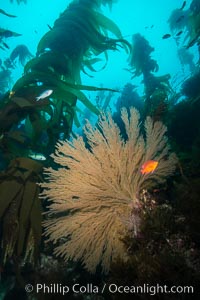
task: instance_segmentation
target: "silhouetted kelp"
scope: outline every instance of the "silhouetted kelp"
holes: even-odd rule
[[[0,92],[3,94],[8,90],[11,84],[12,79],[11,76],[11,72],[10,70],[6,70],[4,67],[0,72]],[[1,107],[1,103],[0,105]]]
[[[12,51],[10,55],[10,59],[12,63],[17,59],[18,59],[22,66],[24,66],[26,61],[27,60],[33,57],[33,56],[25,45],[19,45],[15,47],[13,51]]]
[[[184,72],[184,68],[187,64],[189,67],[189,69],[191,73],[195,72],[196,67],[194,62],[193,59],[194,59],[194,55],[188,51],[190,50],[183,47],[182,47],[178,49],[178,56],[180,60],[181,65],[182,63],[183,70]]]
[[[188,23],[189,13],[190,13],[189,10],[184,11],[179,9],[174,9],[176,10],[173,10],[168,21],[170,28],[171,31],[173,32],[177,32],[186,27]]]
[[[22,1],[25,5],[27,2],[27,0],[10,0],[11,3],[17,2],[18,5],[22,3]]]
[[[181,30],[185,31],[186,35],[185,42],[187,39],[187,48],[199,43],[200,39],[200,8],[199,1],[197,0],[193,0],[191,4],[190,5],[189,9],[185,10],[175,9],[172,13],[168,21],[170,26],[170,28],[173,33],[176,32],[176,33]]]
[[[132,40],[132,49],[129,60],[130,70],[129,70],[133,75],[133,77],[143,75],[143,81],[145,89],[144,114],[144,116],[150,115],[156,120],[163,119],[167,112],[168,108],[168,96],[170,89],[169,78],[170,80],[170,75],[168,74],[161,76],[156,77],[153,73],[158,71],[159,67],[157,62],[151,58],[151,54],[154,50],[154,48],[150,46],[149,42],[145,38],[139,34],[134,34]]]
[[[132,70],[133,76],[138,76],[142,74],[143,74],[143,76],[152,72],[157,72],[159,68],[159,67],[156,61],[151,58],[151,54],[154,50],[154,48],[150,46],[149,42],[142,36],[139,34],[134,34],[132,38],[132,50],[130,56],[129,63]]]
[[[198,72],[186,80],[182,85],[182,91],[183,95],[184,95],[189,98],[191,102],[194,102],[199,101],[200,97],[200,72]]]
[[[116,111],[113,114],[113,119],[120,129],[122,136],[126,139],[127,137],[125,128],[124,124],[121,119],[121,110],[123,107],[127,109],[128,114],[130,117],[130,110],[129,112],[130,107],[134,107],[139,111],[141,115],[143,114],[143,110],[144,104],[142,100],[139,96],[136,90],[136,86],[133,85],[129,83],[124,86],[121,96],[117,99],[117,100],[115,104]]]

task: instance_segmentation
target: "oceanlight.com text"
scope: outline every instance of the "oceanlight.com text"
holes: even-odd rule
[[[47,294],[58,294],[65,295],[69,293],[80,294],[103,294],[105,291],[111,294],[117,294],[115,293],[124,294],[147,294],[153,296],[157,294],[194,294],[194,286],[170,286],[157,284],[155,285],[146,284],[135,286],[137,285],[126,286],[118,285],[114,283],[108,284],[105,283],[103,286],[97,286],[90,283],[83,285],[76,283],[72,286],[55,283],[49,284],[39,283],[34,286],[28,283],[25,287],[26,292],[29,293],[33,292]]]

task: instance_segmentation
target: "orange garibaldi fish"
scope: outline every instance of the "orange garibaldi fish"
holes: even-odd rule
[[[158,165],[158,161],[150,160],[148,160],[148,161],[144,163],[141,167],[141,170],[140,170],[142,174],[144,174],[153,173],[157,167]]]

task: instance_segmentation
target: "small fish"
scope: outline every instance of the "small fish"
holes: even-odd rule
[[[153,193],[158,193],[160,190],[161,189],[153,189]]]
[[[181,8],[179,9],[182,10],[183,10],[186,5],[186,1],[184,1]]]
[[[157,167],[158,165],[158,161],[150,160],[146,162],[141,166],[141,168],[140,172],[143,174],[153,173]]]
[[[9,99],[10,99],[15,95],[15,91],[10,91],[9,95]]]
[[[181,22],[184,18],[184,15],[182,15],[176,20],[176,24],[177,23]]]
[[[29,152],[28,157],[33,158],[31,159],[42,161],[46,160],[46,158],[43,154],[39,153],[37,153],[30,151],[30,154]]]
[[[4,42],[1,43],[3,44],[5,48],[10,49],[10,47]]]
[[[179,31],[176,35],[177,37],[181,35],[183,32],[184,31]]]
[[[162,39],[167,39],[171,37],[171,34],[167,34],[163,35]]]
[[[47,25],[50,30],[52,30],[52,28],[48,23]]]
[[[149,26],[145,26],[145,30],[146,29],[150,28],[151,29],[155,26],[153,25]]]
[[[49,96],[53,93],[53,90],[49,89],[50,90],[46,90],[43,92],[37,97],[36,96],[36,101],[40,101],[38,100],[43,99]]]

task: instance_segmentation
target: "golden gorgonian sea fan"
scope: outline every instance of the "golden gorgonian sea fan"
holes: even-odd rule
[[[165,134],[167,128],[160,122],[153,122],[149,116],[144,123],[145,137],[140,132],[139,114],[137,110],[130,108],[130,118],[126,109],[122,109],[121,117],[125,126],[127,137],[126,141],[122,139],[119,128],[114,122],[110,114],[101,114],[98,125],[95,129],[88,121],[84,131],[89,145],[88,148],[80,135],[72,141],[58,142],[53,160],[61,166],[56,170],[48,167],[45,171],[48,180],[40,185],[44,188],[41,197],[50,199],[49,211],[45,223],[45,233],[49,241],[59,242],[55,249],[55,255],[61,255],[64,259],[80,260],[89,272],[95,272],[97,266],[101,265],[103,273],[109,272],[110,264],[118,257],[126,259],[127,255],[121,238],[128,230],[127,225],[132,220],[134,232],[137,232],[137,218],[134,214],[139,204],[139,195],[140,191],[164,182],[168,176],[174,174],[176,159],[175,155],[170,153]],[[150,160],[159,162],[155,171],[142,174],[141,165]]]

